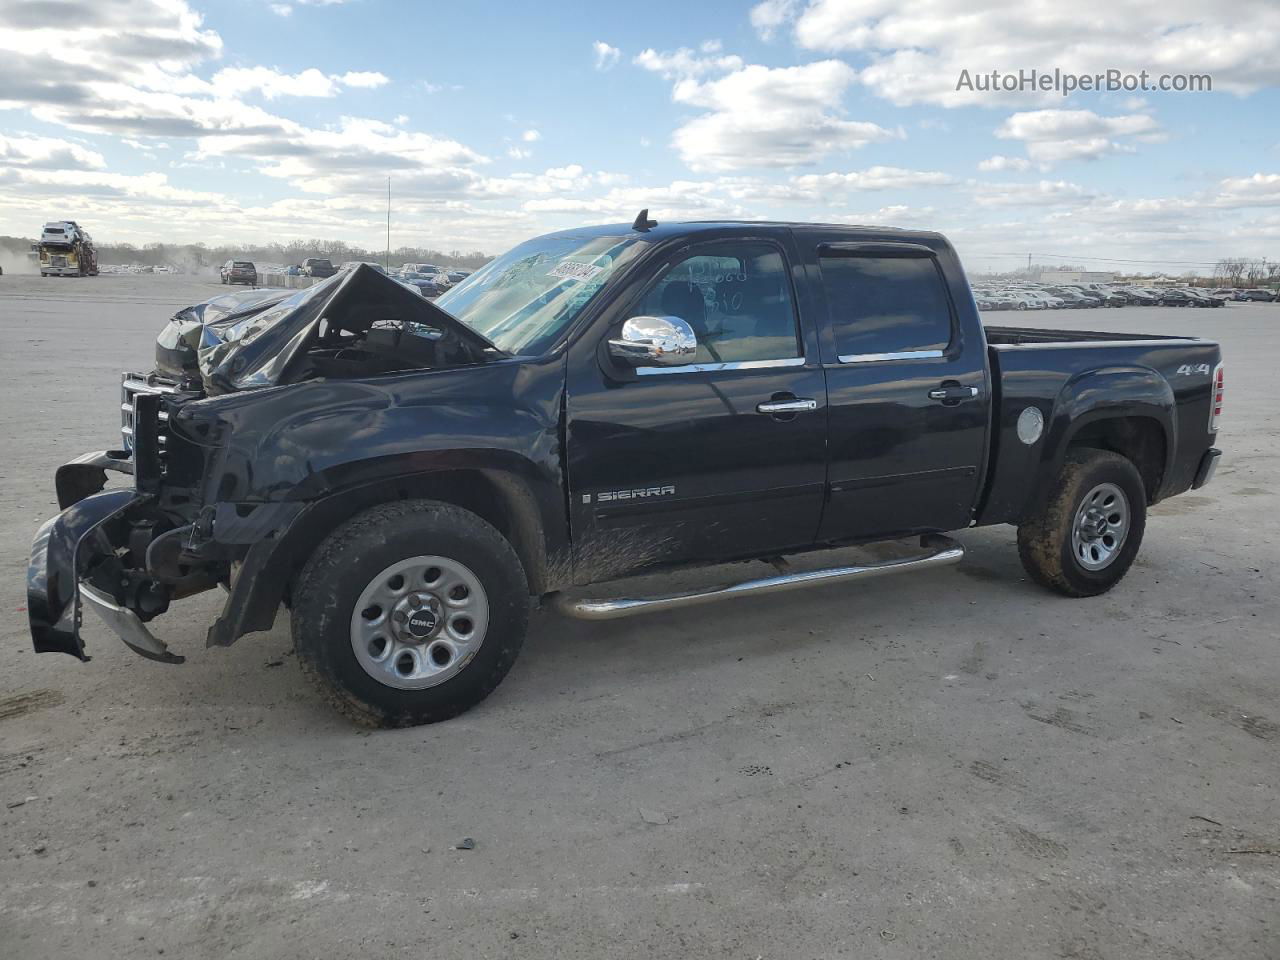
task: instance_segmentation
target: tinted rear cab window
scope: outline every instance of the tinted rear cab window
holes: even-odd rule
[[[947,349],[952,337],[952,315],[942,276],[933,257],[904,257],[824,255],[819,259],[837,353],[840,358],[871,359],[897,354],[939,354]]]

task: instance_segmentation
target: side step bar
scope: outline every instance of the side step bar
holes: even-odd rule
[[[566,616],[588,620],[611,620],[645,613],[697,605],[733,597],[763,595],[811,586],[879,577],[894,574],[956,564],[965,556],[964,546],[948,537],[936,535],[922,538],[922,545],[931,548],[930,552],[918,556],[865,565],[827,568],[771,577],[697,591],[655,598],[571,599],[559,594],[553,601],[553,607]]]

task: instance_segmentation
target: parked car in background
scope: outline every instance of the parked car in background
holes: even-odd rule
[[[1273,302],[1277,299],[1274,291],[1262,289],[1248,289],[1242,291],[1244,301],[1263,302]]]
[[[427,274],[441,274],[446,273],[444,269],[437,265],[429,263],[404,263],[401,268],[401,272]]]
[[[1086,296],[1078,290],[1065,287],[1049,287],[1049,291],[1056,297],[1062,300],[1065,306],[1069,308],[1085,309],[1099,307],[1100,303],[1097,299]]]
[[[439,282],[439,275],[413,272],[402,272],[395,277],[402,282],[412,286],[425,297],[433,298],[446,291],[447,286]]]
[[[1039,301],[1043,304],[1042,309],[1059,309],[1064,306],[1065,301],[1058,297],[1043,290],[1028,290],[1025,294],[1034,300]]]
[[[307,258],[302,265],[302,275],[321,279],[333,276],[338,271],[328,258]]]
[[[1145,291],[1135,287],[1123,287],[1114,289],[1114,292],[1123,297],[1129,305],[1148,306],[1155,306],[1158,302],[1158,298]]]
[[[459,270],[451,270],[447,272],[447,277],[450,283],[455,284],[460,283],[470,275],[471,271]]]
[[[220,270],[220,276],[222,284],[231,284],[242,283],[248,285],[257,285],[257,271],[254,263],[249,261],[227,260]]]
[[[1178,288],[1167,288],[1161,291],[1160,305],[1165,306],[1173,306],[1184,307],[1193,306],[1195,302],[1192,297],[1189,296],[1186,291]]]
[[[1192,298],[1195,306],[1204,307],[1222,307],[1225,303],[1225,299],[1213,296],[1209,292],[1196,288],[1188,288],[1184,291]]]

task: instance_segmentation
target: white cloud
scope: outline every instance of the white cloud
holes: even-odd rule
[[[799,5],[799,0],[763,0],[750,9],[750,21],[762,40],[771,40],[779,29],[795,18]]]
[[[997,184],[993,183],[975,183],[970,186],[976,203],[987,206],[1039,206],[1064,204],[1075,205],[1086,204],[1097,195],[1073,182],[1040,180],[1034,183]]]
[[[669,55],[647,50],[635,59],[639,65],[675,80],[672,95],[674,101],[707,111],[677,128],[672,141],[682,158],[693,170],[725,171],[755,166],[770,167],[813,166],[830,155],[902,135],[873,123],[844,119],[842,104],[844,93],[857,77],[852,67],[840,60],[826,60],[795,67],[771,68],[758,65],[742,66],[738,57],[700,58],[685,48]],[[699,77],[714,71],[725,75],[703,81]]]
[[[270,10],[278,16],[287,17],[291,15],[293,11],[292,6],[286,3],[272,3],[268,5]]]
[[[56,170],[64,168],[85,169],[100,169],[106,167],[106,161],[101,154],[66,140],[39,136],[13,137],[0,134],[0,168],[10,167],[28,170]]]
[[[1087,110],[1047,109],[1016,113],[1008,117],[996,131],[996,136],[1003,139],[1024,141],[1030,160],[1045,169],[1062,162],[1072,160],[1093,160],[1110,153],[1132,151],[1133,146],[1116,138],[1138,138],[1149,141],[1162,135],[1159,126],[1150,115],[1140,114],[1106,117]]]
[[[535,142],[542,139],[541,133],[535,129],[527,129],[522,133],[521,138],[524,142]]]
[[[456,140],[403,129],[383,122],[364,118],[343,117],[334,129],[314,129],[295,125],[281,132],[222,134],[198,139],[197,158],[253,157],[261,174],[283,180],[298,189],[311,194],[354,195],[377,193],[385,189],[384,176],[391,175],[401,196],[437,197],[462,194],[481,179],[476,169],[488,159]]]
[[[948,174],[937,171],[918,171],[886,166],[874,166],[865,170],[842,173],[810,174],[799,176],[793,182],[803,188],[814,188],[826,191],[840,188],[867,191],[891,189],[899,190],[927,186],[948,186],[957,182]]]
[[[389,82],[389,78],[380,72],[372,71],[357,71],[345,73],[338,78],[339,82],[349,87],[368,89],[383,86]]]
[[[680,48],[672,52],[661,53],[651,48],[644,50],[633,59],[633,63],[647,70],[661,74],[666,79],[688,80],[709,74],[740,69],[743,65],[741,58],[735,55],[714,56],[720,51],[718,47],[713,51],[703,51],[709,55],[701,56],[690,48]]]
[[[592,45],[595,69],[601,71],[610,69],[617,64],[621,55],[620,49],[602,41],[596,40]]]
[[[330,97],[336,95],[339,89],[337,79],[326,75],[317,69],[312,68],[293,75],[283,74],[273,68],[260,67],[228,68],[215,73],[211,81],[211,89],[216,96],[235,97],[251,93],[259,93],[268,100],[283,96],[314,97]]]
[[[998,94],[955,90],[962,69],[975,74],[1035,67],[1092,75],[1114,68],[1126,73],[1212,73],[1214,89],[1245,93],[1280,83],[1280,59],[1272,55],[1273,38],[1280,30],[1280,6],[1272,0],[1240,0],[1230,5],[1210,5],[1197,0],[1079,0],[1067,5],[1051,3],[1004,3],[975,8],[969,0],[811,0],[794,24],[796,42],[808,50],[855,53],[869,60],[860,78],[879,95],[901,105],[924,102],[953,106],[969,103],[1003,107],[1012,102],[1048,102],[1059,94]]]
[[[525,159],[532,156],[532,151],[527,149],[515,146],[511,146],[507,151],[507,155],[513,159]]]
[[[1029,170],[1033,164],[1025,158],[1000,155],[994,155],[978,163],[978,170],[986,172],[994,172],[1010,170],[1022,172]]]
[[[1222,179],[1219,185],[1219,192],[1212,202],[1217,207],[1241,207],[1280,206],[1280,174],[1270,174],[1256,173],[1251,176]]]

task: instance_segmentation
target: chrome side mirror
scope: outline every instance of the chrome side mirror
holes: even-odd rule
[[[619,338],[608,340],[610,356],[616,361],[633,367],[654,366],[676,366],[692,363],[697,349],[696,337],[690,325],[678,316],[636,316],[624,321]]]

